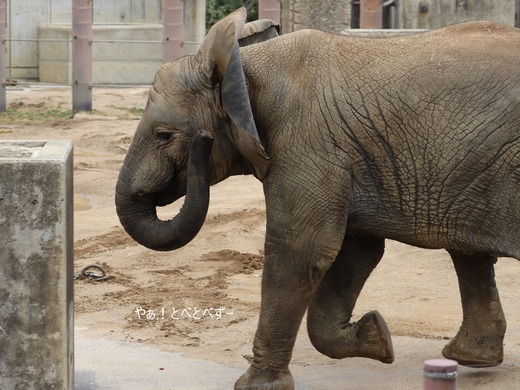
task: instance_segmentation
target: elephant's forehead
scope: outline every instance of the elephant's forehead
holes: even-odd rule
[[[151,94],[167,96],[182,93],[181,88],[179,84],[179,75],[172,73],[166,73],[163,71],[158,71],[155,78],[152,88]]]
[[[190,72],[192,71],[190,64],[190,57],[183,57],[172,62],[161,65],[156,72],[154,83],[154,88],[161,92],[170,93],[177,89],[186,87],[186,81]]]
[[[194,71],[190,68],[189,57],[184,57],[174,61],[160,66],[156,73],[155,79],[149,93],[149,99],[146,111],[149,118],[154,122],[166,122],[175,126],[183,126],[190,121],[190,114],[197,103],[190,80],[190,74]]]
[[[183,67],[183,58],[175,61],[167,63],[161,65],[156,72],[156,81],[160,81],[165,82],[169,78],[176,76],[179,76]]]
[[[162,89],[157,90],[154,85],[150,90],[148,103],[146,109],[147,117],[154,123],[167,123],[174,127],[181,127],[186,126],[189,121],[189,110],[190,104],[186,103],[185,94],[172,92],[168,93]]]

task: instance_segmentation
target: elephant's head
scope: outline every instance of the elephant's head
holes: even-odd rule
[[[209,200],[209,186],[233,174],[252,173],[261,180],[267,174],[268,158],[261,144],[253,117],[239,51],[239,41],[268,39],[276,35],[275,26],[267,21],[244,25],[247,10],[241,8],[213,26],[196,54],[162,65],[157,72],[146,107],[120,173],[116,188],[116,209],[122,225],[135,240],[146,247],[157,250],[171,250],[181,247],[193,239],[200,229],[206,216]],[[157,216],[156,207],[169,204],[186,194],[186,200],[179,214],[170,221],[162,221]]]

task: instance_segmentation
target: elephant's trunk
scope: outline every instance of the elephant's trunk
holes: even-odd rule
[[[166,221],[160,220],[157,216],[154,196],[141,196],[133,195],[130,190],[131,171],[125,164],[120,173],[116,188],[116,209],[121,223],[130,236],[140,244],[154,250],[166,251],[177,249],[187,244],[196,236],[203,224],[206,217],[209,203],[209,196],[210,174],[209,163],[210,153],[213,141],[212,137],[206,134],[198,133],[192,143],[188,163],[186,196],[185,202],[180,211],[173,219]]]

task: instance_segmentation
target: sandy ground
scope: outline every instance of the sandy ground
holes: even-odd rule
[[[71,139],[74,143],[74,216],[75,272],[79,273],[84,266],[95,263],[103,266],[111,278],[101,282],[84,279],[75,280],[75,325],[82,335],[135,345],[181,354],[186,357],[208,360],[242,370],[246,369],[256,325],[259,306],[263,240],[265,232],[265,207],[260,183],[250,176],[230,178],[212,188],[209,213],[203,229],[190,244],[180,250],[166,253],[154,252],[138,245],[129,238],[119,224],[114,205],[114,191],[117,175],[147,99],[148,88],[94,88],[94,112],[77,114],[74,118],[54,118],[50,110],[66,110],[71,108],[71,88],[36,86],[9,87],[7,97],[11,114],[0,114],[0,139]],[[331,360],[317,353],[309,343],[303,326],[293,355],[292,370],[296,378],[301,371],[308,375],[317,368],[331,376],[348,373],[344,388],[386,388],[384,384],[379,387],[373,384],[401,375],[408,380],[406,388],[422,388],[419,374],[424,358],[438,358],[443,344],[456,333],[461,321],[461,309],[455,273],[448,255],[443,251],[428,251],[388,241],[385,257],[368,281],[359,299],[354,318],[358,319],[365,311],[376,309],[383,314],[395,339],[396,362],[389,366],[363,359]],[[508,322],[508,330],[505,341],[505,361],[500,367],[487,369],[460,369],[459,389],[511,389],[520,387],[520,291],[516,289],[520,281],[520,263],[511,259],[500,259],[496,267],[497,281]],[[182,200],[160,211],[164,217],[173,216],[182,204]],[[323,389],[339,388],[332,381],[324,380],[308,388]],[[366,385],[348,386],[348,376],[365,378]],[[44,118],[30,118],[28,113],[42,113]],[[225,387],[231,387],[237,377],[230,377]]]

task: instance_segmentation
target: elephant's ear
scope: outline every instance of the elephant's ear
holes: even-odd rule
[[[269,159],[260,141],[253,116],[240,56],[238,40],[241,36],[247,13],[246,9],[242,7],[217,23],[213,26],[204,40],[197,54],[202,64],[204,72],[208,80],[220,81],[222,107],[231,120],[230,132],[229,136],[237,149],[253,168],[255,176],[261,180],[265,177],[269,163]]]
[[[245,24],[242,30],[242,34],[239,40],[239,46],[242,47],[253,44],[265,41],[273,38],[278,37],[280,32],[279,25],[273,21],[268,19],[262,19],[256,21]]]

